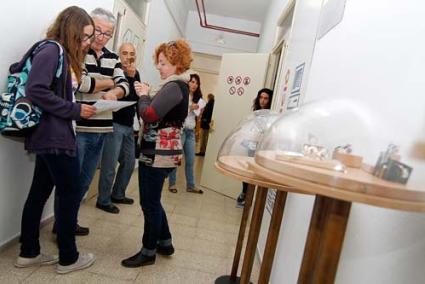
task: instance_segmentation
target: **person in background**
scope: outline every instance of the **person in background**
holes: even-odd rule
[[[154,264],[156,259],[156,253],[168,256],[174,254],[174,249],[166,215],[161,203],[161,194],[164,181],[171,171],[181,163],[182,156],[181,133],[184,121],[187,116],[187,109],[189,102],[189,88],[187,84],[190,79],[190,74],[188,70],[192,61],[191,48],[185,40],[178,40],[158,45],[154,54],[155,65],[160,74],[161,82],[158,88],[151,92],[149,84],[136,82],[134,86],[139,97],[139,114],[144,123],[141,139],[141,151],[138,168],[140,201],[144,217],[144,229],[142,241],[143,246],[139,252],[121,262],[124,267],[136,267]]]
[[[192,74],[189,83],[189,97],[190,103],[187,117],[184,123],[182,138],[182,143],[185,160],[186,191],[189,192],[202,194],[203,190],[195,188],[195,180],[193,172],[196,145],[195,144],[195,131],[196,119],[201,113],[206,104],[202,97],[200,77],[196,74]],[[174,169],[169,176],[169,191],[173,193],[177,193],[176,182],[176,175],[177,169]]]
[[[102,99],[109,100],[116,100],[124,97],[129,94],[129,85],[123,71],[119,56],[105,47],[109,40],[112,38],[115,26],[115,18],[112,13],[101,8],[96,8],[91,13],[95,26],[95,35],[85,59],[85,66],[86,72],[83,76],[80,84],[79,91],[76,96],[77,101],[89,104],[93,104],[98,100]],[[81,174],[80,181],[82,189],[82,199],[88,190],[94,176],[101,155],[105,137],[109,133],[113,132],[113,126],[112,111],[104,111],[89,119],[77,122],[77,139],[81,169]],[[97,208],[110,213],[116,213],[120,210],[110,202],[98,199],[96,206]],[[82,234],[88,234],[89,230],[78,225],[77,231]]]
[[[25,149],[36,154],[34,174],[30,190],[23,210],[20,240],[21,244],[20,253],[15,263],[15,267],[24,267],[54,264],[59,262],[56,269],[57,273],[63,274],[88,267],[95,261],[95,257],[92,253],[80,254],[77,249],[75,238],[75,231],[80,203],[81,189],[78,182],[80,173],[75,135],[73,128],[73,120],[87,119],[93,116],[96,111],[95,107],[88,105],[74,103],[73,85],[77,86],[83,70],[84,50],[90,43],[94,33],[94,24],[90,16],[82,9],[72,5],[61,12],[47,32],[46,39],[55,41],[63,47],[64,53],[64,59],[61,77],[55,84],[55,89],[50,88],[54,83],[56,71],[58,67],[59,49],[55,43],[49,42],[45,43],[34,52],[32,59],[32,67],[28,77],[26,92],[28,99],[43,110],[42,117],[36,129],[32,131],[25,141]],[[45,204],[51,193],[55,187],[57,206],[55,213],[57,230],[57,242],[60,256],[46,255],[40,252],[39,233],[40,221]],[[21,70],[25,61],[12,66],[11,71],[15,72]]]
[[[131,105],[113,113],[113,132],[106,134],[102,154],[97,203],[106,206],[112,203],[127,204],[133,204],[134,200],[125,196],[125,192],[128,185],[135,166],[135,144],[133,126],[136,109],[137,105]],[[140,81],[140,76],[135,66],[136,58],[136,51],[134,45],[130,43],[123,43],[119,49],[119,54],[125,76],[129,83],[130,90],[130,94],[119,100],[138,102],[138,97],[134,88],[134,81]],[[106,211],[113,213],[119,213],[119,208],[113,205],[117,210]],[[120,166],[115,176],[115,171],[118,161]]]
[[[264,109],[270,109],[273,95],[273,91],[267,88],[262,88],[264,89],[259,90],[253,104],[252,109],[254,111]],[[243,207],[245,204],[245,198],[248,186],[248,184],[243,182],[243,186],[242,191],[237,198],[237,207]]]
[[[207,97],[208,101],[202,113],[201,118],[201,127],[202,131],[201,138],[200,150],[199,153],[196,153],[196,156],[205,156],[205,153],[208,141],[209,132],[211,127],[212,115],[215,101],[214,96],[214,95],[210,93]]]

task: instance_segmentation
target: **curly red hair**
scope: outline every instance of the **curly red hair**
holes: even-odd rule
[[[155,50],[154,56],[154,63],[158,65],[158,57],[161,52],[167,59],[172,65],[176,66],[176,74],[180,74],[189,69],[192,61],[193,61],[191,48],[188,42],[182,39],[178,40],[160,44]]]

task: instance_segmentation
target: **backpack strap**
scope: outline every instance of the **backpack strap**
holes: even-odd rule
[[[51,40],[42,40],[34,45],[30,50],[32,49],[31,55],[31,59],[38,49],[47,43],[52,43],[56,44],[59,49],[58,67],[57,68],[56,73],[56,77],[57,79],[61,77],[63,69],[64,61],[64,51],[62,46],[57,41]]]
[[[58,41],[50,40],[42,40],[33,45],[33,46],[30,50],[30,58],[32,59],[37,50],[47,43],[54,43],[59,48],[59,52],[58,65],[55,76],[55,79],[50,87],[53,90],[55,90],[58,82],[60,78],[62,75],[65,58],[64,55],[64,51],[62,45],[57,42]],[[65,70],[63,78],[63,93],[62,91],[63,98],[65,98],[66,92],[66,82],[68,74],[67,70]]]

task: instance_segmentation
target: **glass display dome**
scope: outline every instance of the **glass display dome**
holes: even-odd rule
[[[257,146],[263,135],[266,131],[279,116],[278,113],[268,110],[259,110],[251,113],[243,119],[237,125],[226,138],[222,144],[217,157],[217,162],[228,169],[230,158],[233,162],[236,157],[238,162],[243,162],[247,160],[243,158],[254,157]]]
[[[396,134],[390,123],[377,115],[377,111],[373,112],[364,104],[349,100],[333,100],[329,101],[313,102],[306,104],[296,111],[285,113],[267,130],[257,148],[255,159],[256,164],[273,172],[315,183],[343,187],[348,190],[359,191],[371,190],[373,185],[373,190],[384,190],[388,188],[398,188],[407,184],[411,188],[425,191],[425,161],[412,154],[412,150],[415,139],[408,139],[403,135]]]

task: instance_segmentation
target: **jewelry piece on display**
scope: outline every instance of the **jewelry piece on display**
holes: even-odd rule
[[[345,145],[339,146],[335,148],[333,153],[332,158],[337,160],[343,163],[345,166],[353,168],[361,168],[363,159],[361,156],[359,156],[351,154],[352,152],[352,148],[351,144],[347,144]]]
[[[403,184],[406,184],[408,180],[413,169],[409,166],[400,162],[399,147],[393,144],[389,144],[385,152],[381,152],[376,163],[373,174],[378,177],[386,180]]]
[[[328,160],[330,159],[329,150],[326,148],[322,146],[309,144],[304,144],[303,147],[303,155],[310,158],[314,160],[320,160],[318,161]]]
[[[276,154],[276,159],[281,161],[299,164],[309,166],[321,168],[341,172],[346,172],[345,166],[340,162],[336,160],[320,160],[311,158],[302,154],[302,153],[286,151],[283,151]]]
[[[347,144],[345,145],[344,145],[336,147],[334,151],[340,153],[350,154],[352,151],[352,146],[351,144]]]

